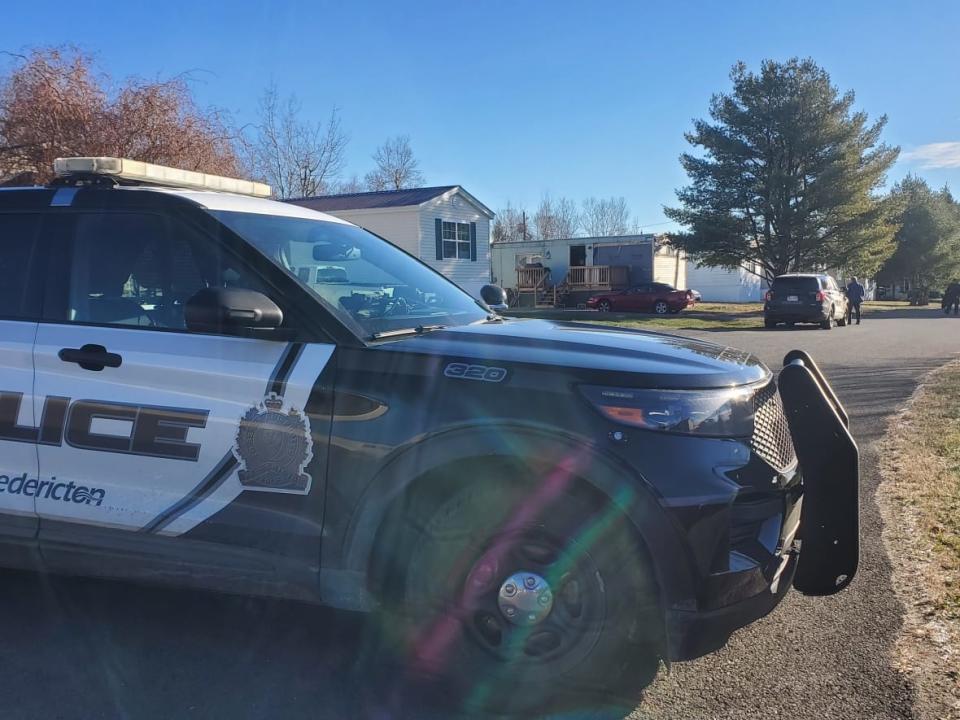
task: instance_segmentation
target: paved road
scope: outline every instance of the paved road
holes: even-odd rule
[[[810,352],[822,367],[851,416],[851,430],[861,449],[862,493],[862,557],[857,579],[846,591],[830,598],[807,598],[792,592],[772,615],[734,635],[724,650],[697,661],[675,665],[671,674],[661,678],[648,690],[643,704],[629,717],[639,720],[660,719],[788,717],[792,720],[840,718],[913,718],[913,690],[904,677],[889,665],[890,649],[900,627],[902,610],[891,588],[890,565],[880,538],[881,521],[874,497],[878,482],[875,445],[885,431],[887,419],[906,402],[922,375],[960,353],[960,319],[946,318],[937,310],[905,310],[867,317],[862,325],[825,331],[812,329],[685,333],[752,350],[772,368],[779,366],[786,351],[797,346]]]
[[[425,718],[425,709],[408,704],[397,713],[353,671],[353,660],[362,644],[358,617],[299,605],[19,573],[0,575],[0,714],[4,718],[307,718]],[[785,351],[800,346],[817,356],[851,414],[854,434],[862,446],[864,471],[863,558],[857,582],[836,598],[812,599],[793,594],[769,617],[737,634],[723,651],[694,662],[679,664],[653,684],[637,710],[592,713],[589,717],[690,720],[696,718],[911,718],[913,689],[888,663],[889,649],[900,624],[901,610],[891,590],[889,565],[880,542],[880,520],[873,499],[876,484],[874,443],[883,434],[885,419],[905,402],[921,375],[960,352],[960,323],[933,311],[869,318],[860,326],[826,332],[814,329],[687,333],[752,350],[775,368]]]

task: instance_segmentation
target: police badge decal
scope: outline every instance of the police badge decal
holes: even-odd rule
[[[305,494],[309,493],[312,477],[304,471],[312,458],[312,438],[308,418],[300,411],[290,406],[285,410],[282,397],[272,393],[261,402],[248,410],[241,419],[233,452],[240,462],[239,479],[244,489],[271,492]]]

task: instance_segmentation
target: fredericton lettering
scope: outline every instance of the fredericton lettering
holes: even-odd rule
[[[19,475],[10,475],[0,474],[0,494],[4,493],[81,504],[101,506],[106,494],[105,489],[89,487],[72,482],[58,482],[55,476],[49,480],[39,480],[35,478],[28,478],[26,472]]]

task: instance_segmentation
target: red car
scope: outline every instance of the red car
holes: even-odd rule
[[[616,311],[639,312],[652,312],[658,314],[677,313],[695,303],[695,295],[693,290],[678,290],[666,283],[644,283],[624,290],[611,292],[591,297],[586,302],[587,307],[604,312]]]

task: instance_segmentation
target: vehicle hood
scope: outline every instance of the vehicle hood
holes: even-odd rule
[[[463,361],[487,364],[542,366],[544,371],[569,369],[582,375],[590,382],[611,382],[626,386],[679,389],[721,387],[758,382],[770,377],[770,371],[750,353],[721,345],[674,335],[588,324],[531,319],[508,319],[503,321],[450,328],[374,345],[385,352],[407,352],[440,356],[452,362]]]

